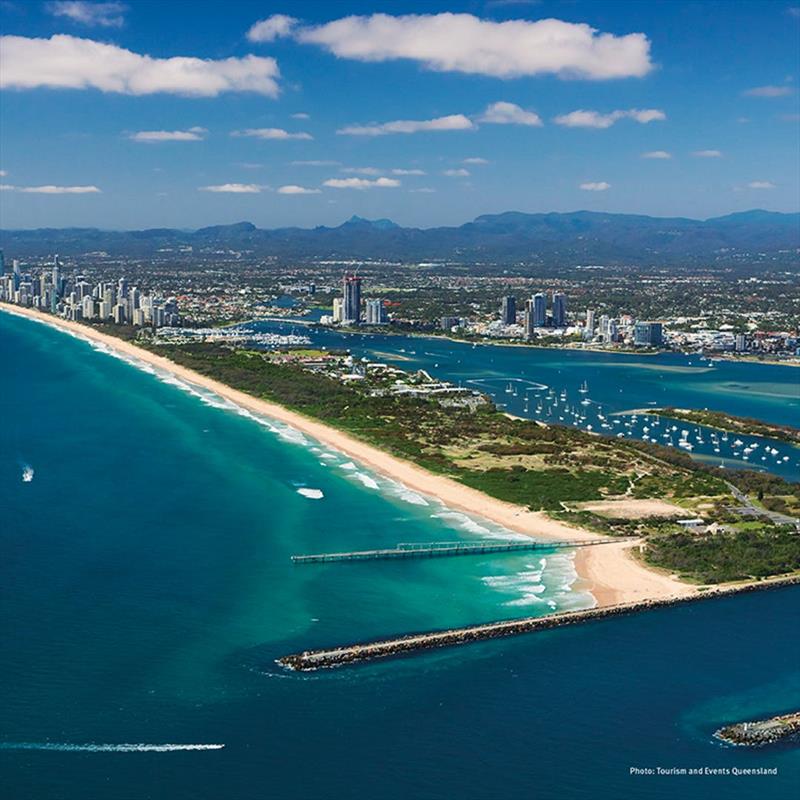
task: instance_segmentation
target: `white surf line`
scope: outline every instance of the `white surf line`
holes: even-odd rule
[[[69,752],[161,752],[184,751],[215,750],[223,749],[225,744],[153,744],[139,743],[97,744],[91,743],[81,744],[42,742],[1,742],[0,746],[1,750],[35,750]]]

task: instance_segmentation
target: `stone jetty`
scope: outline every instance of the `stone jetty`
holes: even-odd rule
[[[768,719],[738,723],[723,727],[716,731],[714,736],[730,744],[745,746],[758,747],[775,743],[788,738],[800,735],[800,710],[789,714],[773,717]]]
[[[501,621],[447,630],[416,633],[381,640],[306,651],[281,657],[276,660],[279,665],[292,670],[307,671],[335,667],[382,658],[405,656],[419,651],[494,639],[589,622],[595,620],[627,615],[656,608],[676,606],[698,601],[795,585],[800,585],[800,574],[788,577],[717,589],[710,589],[690,596],[660,599],[543,616]]]

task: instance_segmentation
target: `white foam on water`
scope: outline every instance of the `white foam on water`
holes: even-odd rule
[[[324,497],[324,493],[319,489],[309,488],[304,487],[296,489],[297,493],[309,499],[321,499]]]
[[[22,482],[28,483],[33,481],[34,476],[34,469],[29,465],[24,465],[22,473]]]
[[[325,452],[320,455],[321,460],[322,459],[331,460],[336,460],[337,458],[336,454]]]
[[[357,468],[354,462],[350,461],[343,464],[340,464],[339,467],[344,470],[356,470]]]
[[[0,749],[7,750],[38,750],[68,752],[162,752],[185,751],[217,750],[225,748],[225,744],[157,744],[135,743],[107,744],[96,744],[92,743],[82,744],[42,742],[4,742],[0,744]]]
[[[353,477],[364,485],[365,487],[373,489],[380,489],[379,485],[375,479],[368,475],[364,473],[357,471],[353,473]]]

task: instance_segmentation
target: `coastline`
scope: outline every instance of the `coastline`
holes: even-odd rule
[[[0,303],[0,310],[44,324],[87,340],[103,344],[110,349],[167,372],[188,383],[204,388],[237,405],[288,425],[326,445],[335,448],[377,473],[420,493],[434,497],[450,508],[485,518],[510,530],[540,539],[563,540],[597,539],[597,533],[567,525],[538,512],[498,500],[449,478],[431,473],[414,464],[384,452],[336,429],[279,405],[252,396],[181,366],[164,357],[83,324],[69,321],[33,309]],[[632,557],[630,550],[637,543],[621,542],[594,548],[580,548],[575,557],[575,566],[582,586],[593,594],[599,606],[673,597],[685,597],[697,592],[698,588],[646,567]]]

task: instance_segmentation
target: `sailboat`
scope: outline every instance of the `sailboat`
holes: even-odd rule
[[[588,384],[586,380],[585,379],[578,391],[584,394],[588,393],[589,389],[588,388]]]

